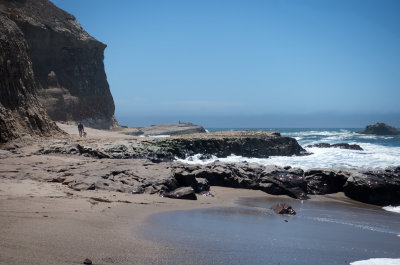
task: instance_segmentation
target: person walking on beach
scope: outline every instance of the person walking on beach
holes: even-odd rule
[[[79,122],[78,126],[79,136],[82,137],[83,136],[84,128],[83,124],[80,122]]]

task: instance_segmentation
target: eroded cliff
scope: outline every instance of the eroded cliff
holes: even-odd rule
[[[4,5],[0,8],[0,144],[24,135],[50,135],[60,131],[53,121],[52,122],[39,102],[37,96],[37,87],[32,68],[32,64],[27,51],[28,47],[23,34],[15,22],[8,17],[3,11]]]
[[[8,129],[2,130],[2,138],[11,137],[6,135],[16,131],[15,124],[24,129],[34,125],[21,122],[11,122],[9,111],[23,107],[28,112],[36,113],[36,120],[44,120],[48,119],[38,101],[43,105],[51,119],[57,121],[81,121],[85,124],[97,128],[109,128],[116,125],[114,114],[115,107],[106,77],[103,61],[106,45],[96,40],[86,32],[72,15],[60,9],[47,0],[0,0],[0,15],[2,19],[1,36],[2,41],[1,50],[2,55],[1,82],[1,126]],[[26,104],[19,100],[14,100],[16,94],[18,98],[29,97],[31,102]],[[13,63],[13,73],[9,70],[8,59]],[[28,116],[24,113],[18,112],[21,119]]]

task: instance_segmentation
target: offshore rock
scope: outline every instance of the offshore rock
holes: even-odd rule
[[[356,144],[340,143],[335,144],[323,143],[317,143],[319,144],[309,145],[307,147],[327,148],[337,148],[344,149],[355,150],[362,151],[364,150],[360,146]]]
[[[96,40],[84,31],[74,16],[58,8],[48,0],[2,0],[0,4],[2,38],[1,48],[5,54],[1,55],[0,64],[5,65],[0,69],[7,69],[9,77],[0,82],[6,82],[7,91],[13,90],[12,93],[1,93],[10,101],[15,101],[13,93],[26,90],[30,93],[35,93],[51,118],[57,121],[80,120],[86,125],[98,128],[109,128],[117,124],[114,115],[114,103],[105,74],[103,61],[106,45]],[[33,117],[29,123],[39,123],[38,130],[46,126],[49,122],[42,122],[43,118],[33,118],[44,115],[35,110],[36,102],[32,107],[32,112],[28,116]],[[3,107],[10,111],[10,106],[4,106],[2,98]],[[19,91],[15,86],[23,86]]]
[[[399,135],[400,133],[400,131],[395,128],[384,123],[377,123],[373,125],[369,125],[362,131],[361,131],[357,133],[366,134],[385,135]]]

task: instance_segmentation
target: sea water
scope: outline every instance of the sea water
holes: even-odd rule
[[[335,200],[319,201],[312,200],[304,201],[296,200],[282,196],[272,197],[241,198],[236,207],[225,207],[161,213],[151,216],[144,231],[148,237],[177,250],[173,256],[167,258],[166,263],[177,264],[302,264],[308,265],[335,264],[400,264],[400,214],[384,211],[380,207],[370,206],[356,202]],[[290,204],[296,210],[297,214],[293,216],[281,216],[274,213],[270,208],[278,202],[284,202]]]
[[[281,135],[295,138],[302,147],[312,154],[307,156],[272,156],[267,159],[237,156],[233,154],[225,158],[215,157],[205,160],[200,160],[201,154],[197,154],[185,159],[176,159],[185,163],[196,164],[205,164],[213,162],[217,160],[224,162],[253,162],[265,165],[273,165],[298,167],[305,169],[321,167],[326,168],[340,167],[351,168],[382,168],[400,165],[400,135],[390,136],[365,135],[356,132],[362,129],[285,129],[281,128],[269,129],[255,128],[254,130],[279,131]],[[331,144],[340,143],[359,144],[363,149],[363,151],[351,150],[336,148],[327,148],[307,147],[318,143],[327,143]],[[208,131],[229,130],[240,130],[235,128],[217,129],[208,128]]]

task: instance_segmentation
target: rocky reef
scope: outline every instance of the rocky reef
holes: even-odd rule
[[[362,147],[356,144],[340,143],[335,144],[323,143],[319,143],[312,145],[308,145],[307,147],[327,148],[338,148],[343,149],[354,150],[363,151]]]
[[[44,120],[49,118],[37,110],[41,108],[37,103],[38,99],[45,108],[51,119],[58,121],[79,120],[95,128],[109,128],[117,124],[114,115],[114,103],[105,74],[103,61],[106,45],[96,40],[84,31],[74,16],[60,9],[47,0],[0,0],[2,54],[1,71],[5,71],[9,78],[2,80],[1,91],[3,108],[2,113],[18,108],[22,101],[17,102],[11,98],[15,94],[20,94],[20,97],[27,97],[27,92],[34,95],[35,101],[31,100],[29,111],[36,113],[37,120]],[[12,127],[11,122],[6,119],[2,119],[2,123]],[[28,124],[18,123],[24,128],[30,128]],[[40,122],[45,126],[48,122]],[[10,83],[12,78],[14,83]],[[8,105],[3,102],[8,101]]]
[[[400,133],[400,131],[395,128],[384,123],[377,123],[373,125],[368,125],[363,131],[359,131],[358,133],[365,134],[385,135],[399,135]]]
[[[39,151],[43,154],[53,153],[72,154],[81,154],[86,153],[93,157],[102,158],[125,159],[138,158],[152,160],[153,162],[172,161],[178,158],[184,159],[195,154],[201,154],[206,158],[214,155],[218,157],[226,157],[233,154],[235,155],[249,157],[266,158],[270,156],[281,156],[304,155],[305,151],[294,138],[287,137],[283,137],[277,132],[253,131],[228,131],[222,132],[192,134],[163,138],[140,138],[137,140],[128,140],[105,142],[101,143],[97,142],[83,146],[66,142],[58,142],[54,144],[50,144]]]

